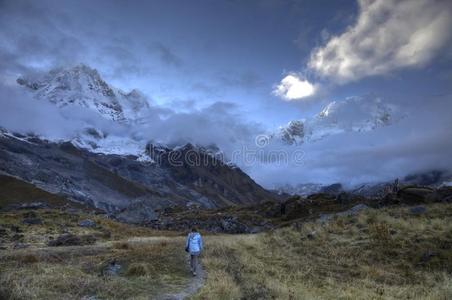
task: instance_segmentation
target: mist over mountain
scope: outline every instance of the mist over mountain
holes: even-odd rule
[[[95,152],[131,154],[135,154],[139,151],[143,152],[147,142],[151,141],[175,146],[190,143],[205,145],[216,144],[230,150],[230,145],[249,140],[258,127],[251,124],[247,124],[233,113],[234,108],[232,104],[219,102],[200,110],[189,113],[177,113],[171,109],[154,105],[141,93],[136,90],[126,93],[107,84],[100,76],[96,70],[82,64],[74,67],[56,69],[40,75],[34,74],[34,79],[29,79],[25,76],[17,79],[18,86],[2,86],[3,116],[1,125],[5,128],[23,133],[34,133],[50,140],[70,140]],[[24,122],[14,116],[20,112],[28,121]]]
[[[202,146],[214,145],[220,149],[224,159],[241,167],[260,183],[268,187],[286,183],[297,184],[305,182],[328,183],[341,182],[347,185],[383,181],[413,173],[441,168],[450,168],[447,157],[451,144],[446,137],[452,125],[448,117],[451,104],[447,99],[436,100],[434,104],[427,103],[406,107],[393,104],[373,95],[348,98],[340,102],[332,101],[313,117],[292,121],[283,127],[266,130],[265,124],[247,122],[239,112],[235,104],[218,102],[204,108],[183,113],[155,103],[136,89],[127,93],[108,84],[94,68],[81,64],[73,67],[53,69],[48,72],[19,77],[15,85],[2,85],[2,111],[1,126],[6,129],[24,134],[31,133],[52,141],[72,141],[75,145],[96,153],[135,155],[145,159],[145,145],[150,142],[174,147],[190,143]],[[265,147],[256,143],[258,136],[264,136]],[[283,153],[279,157],[274,153]]]

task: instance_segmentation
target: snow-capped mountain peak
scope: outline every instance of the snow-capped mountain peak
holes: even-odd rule
[[[398,114],[396,106],[383,102],[380,98],[358,97],[351,97],[341,101],[333,101],[328,104],[316,115],[306,120],[295,120],[280,128],[275,136],[285,144],[292,145],[298,145],[308,141],[316,141],[331,135],[346,132],[366,132],[374,130],[380,127],[392,125],[403,117]]]
[[[122,91],[109,85],[102,79],[97,70],[81,64],[71,68],[59,69],[52,70],[46,74],[40,75],[33,77],[22,77],[17,80],[18,83],[28,88],[34,93],[34,97],[38,100],[49,101],[59,107],[63,107],[71,105],[90,109],[95,111],[105,118],[116,121],[132,121],[140,116],[145,115],[145,111],[149,109],[149,105],[145,97],[138,90],[133,90],[128,93]]]

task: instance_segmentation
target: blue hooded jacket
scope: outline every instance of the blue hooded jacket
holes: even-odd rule
[[[188,247],[189,253],[192,254],[196,254],[202,251],[203,247],[203,243],[201,235],[197,232],[192,232],[188,234],[186,242],[186,247]]]

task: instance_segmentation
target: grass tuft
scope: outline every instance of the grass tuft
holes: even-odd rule
[[[126,275],[129,276],[144,276],[150,273],[149,272],[147,265],[143,263],[131,263],[127,269]]]

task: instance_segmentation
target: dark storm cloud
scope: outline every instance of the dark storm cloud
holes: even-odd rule
[[[59,19],[64,18],[69,25],[71,20],[66,16],[56,13],[52,15],[52,13],[39,5],[38,2],[19,1],[3,1],[0,5],[0,44],[0,55],[8,58],[2,62],[2,71],[20,72],[32,68],[36,65],[43,64],[51,65],[62,64],[79,59],[81,54],[85,49],[83,43],[77,38],[60,30],[58,26]]]
[[[117,8],[117,4],[100,1],[92,2],[73,2],[33,1],[19,0],[17,1],[1,1],[0,6],[0,65],[0,73],[21,74],[36,70],[46,70],[56,67],[72,65],[82,62],[100,68],[102,73],[117,79],[134,77],[141,77],[154,73],[158,73],[158,69],[153,62],[153,56],[164,66],[172,66],[179,67],[183,65],[183,60],[176,54],[174,50],[162,43],[157,41],[150,43],[136,39],[139,32],[134,36],[129,34],[127,26],[127,16],[123,16],[119,19],[115,18],[116,13],[120,17],[120,12],[112,11],[112,15],[105,13],[99,13],[98,9],[110,9]],[[152,44],[152,47],[146,48],[145,44]]]

